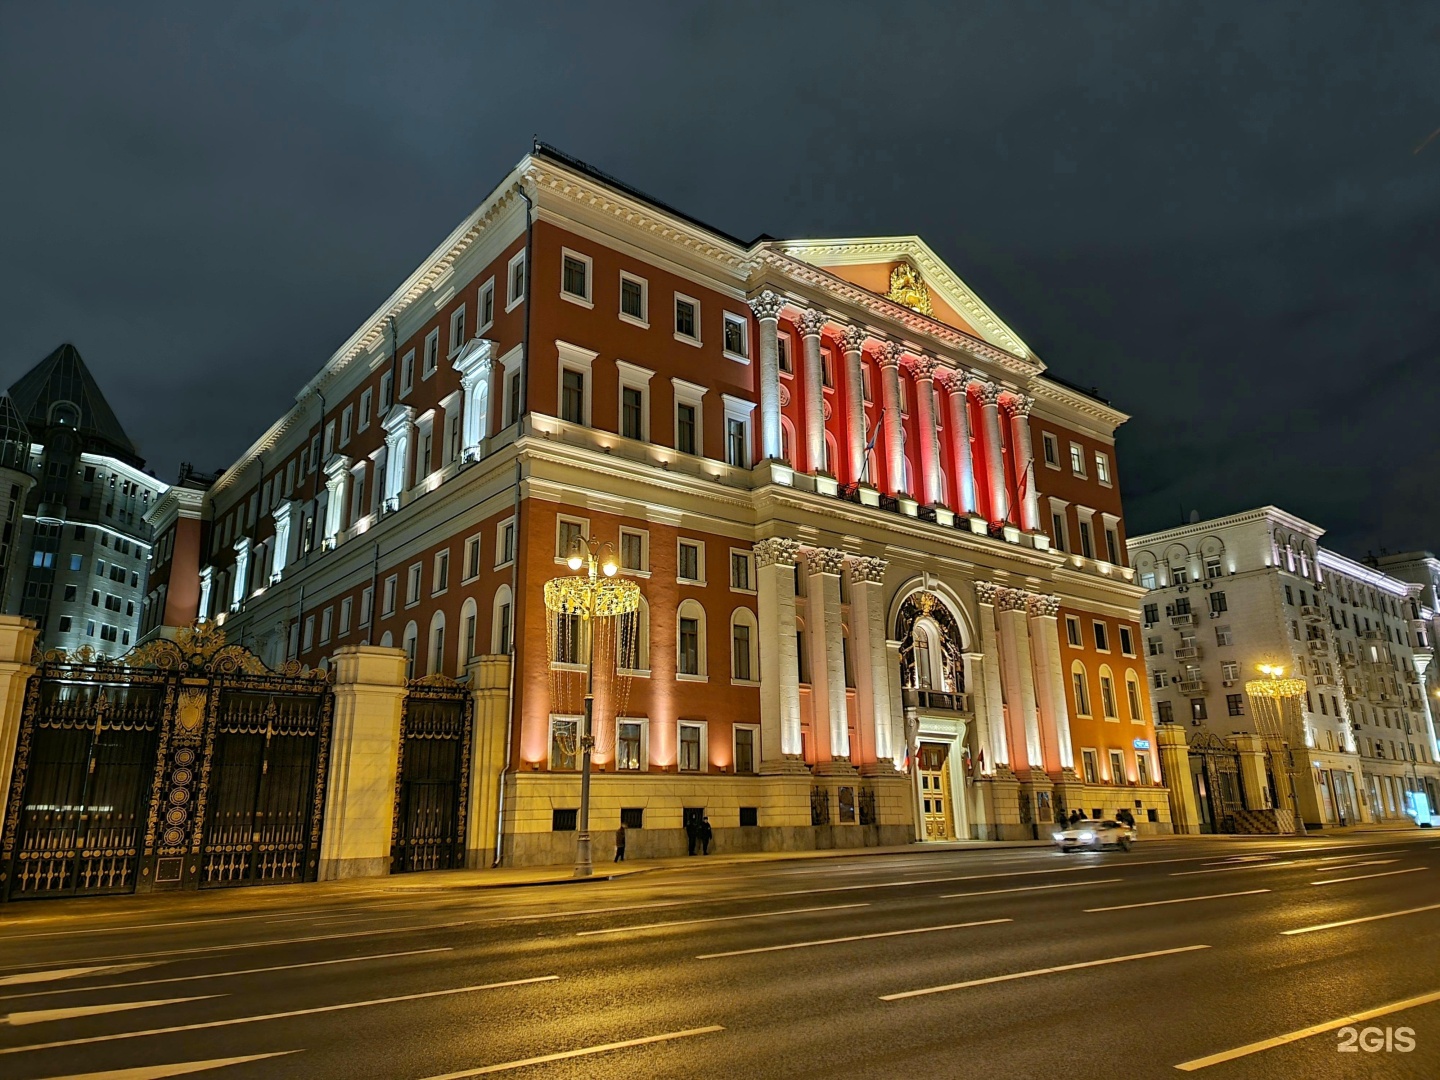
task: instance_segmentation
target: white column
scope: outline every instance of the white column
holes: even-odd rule
[[[1001,684],[999,639],[995,608],[997,594],[1001,591],[993,582],[975,582],[981,649],[981,684],[975,691],[974,702],[978,721],[984,729],[988,729],[988,740],[993,750],[993,759],[986,761],[986,770],[992,773],[997,765],[1010,766],[1008,739],[1004,721],[1004,703]]]
[[[957,510],[966,514],[975,514],[977,509],[966,384],[966,380],[947,368],[936,377],[940,386],[946,392],[949,416],[948,427],[953,457],[956,464],[956,491],[954,495]]]
[[[779,365],[777,332],[779,313],[784,304],[784,299],[772,291],[766,290],[749,300],[749,304],[759,324],[759,389],[762,456],[766,459],[778,459],[782,457],[779,384]]]
[[[387,454],[385,489],[387,500],[395,500],[397,507],[403,492],[407,489],[410,437],[415,411],[410,407],[396,405],[382,421],[386,432],[385,439]]]
[[[272,512],[274,523],[274,550],[272,558],[272,574],[277,577],[282,574],[289,560],[292,521],[295,506],[292,501],[286,500],[278,504]]]
[[[334,454],[325,466],[327,498],[323,537],[327,544],[334,542],[342,528],[343,514],[346,501],[346,490],[351,462],[349,458]]]
[[[1066,675],[1062,663],[1058,631],[1059,597],[1047,595],[1033,595],[1028,604],[1034,658],[1035,682],[1042,722],[1057,743],[1060,769],[1074,771],[1074,757],[1066,695]]]
[[[964,689],[971,697],[975,718],[974,724],[979,762],[983,762],[982,774],[992,772],[996,762],[996,750],[992,740],[992,728],[987,701],[987,685],[984,675],[985,654],[981,652],[968,652],[963,655]],[[993,607],[991,613],[991,630],[993,634]]]
[[[799,546],[796,541],[780,538],[760,540],[753,547],[757,573],[757,595],[761,664],[761,754],[762,772],[779,772],[803,770],[800,730],[798,651],[795,621],[795,565]]]
[[[941,469],[939,460],[933,377],[936,365],[933,359],[926,357],[913,357],[911,368],[916,390],[917,423],[919,428],[921,487],[925,504],[933,506],[941,503]]]
[[[996,384],[980,381],[975,384],[977,388],[977,396],[982,406],[984,422],[984,451],[990,497],[988,517],[991,522],[1008,520],[1008,505],[1002,449],[1003,444],[998,412],[998,406],[1001,390]]]
[[[233,572],[231,606],[237,608],[242,604],[246,596],[247,583],[250,555],[250,538],[242,537],[234,542],[234,548],[236,555]]]
[[[904,442],[902,422],[899,367],[903,349],[897,342],[886,342],[884,351],[879,358],[882,380],[884,435],[889,488],[892,495],[911,494],[905,490],[904,457]]]
[[[461,453],[477,451],[488,434],[489,388],[491,379],[493,342],[486,339],[474,339],[465,346],[453,362],[453,366],[460,376],[460,384],[463,395],[461,440]]]
[[[1035,474],[1029,418],[1034,398],[1022,395],[1012,395],[1008,400],[1011,434],[1011,444],[1015,449],[1015,471],[1022,496],[1020,501],[1021,527],[1028,532],[1040,532],[1039,504],[1035,484]]]
[[[1043,770],[1043,751],[1040,739],[1027,615],[1028,594],[1024,590],[1001,588],[996,593],[996,616],[1001,636],[1002,676],[1005,680],[1005,697],[1012,715],[1018,715],[1025,738],[1025,765],[1031,770]]]
[[[893,772],[894,752],[890,711],[890,671],[884,610],[883,581],[886,562],[881,558],[861,557],[850,561],[848,567],[850,587],[852,662],[855,666],[858,718],[862,746],[868,742],[873,748],[878,772]]]
[[[806,449],[807,454],[806,471],[812,474],[825,473],[825,428],[823,362],[821,351],[821,334],[827,318],[822,312],[810,310],[802,313],[798,324],[802,336],[804,360],[805,402],[804,412]]]
[[[210,606],[214,581],[214,567],[207,565],[200,570],[200,593],[197,611],[199,620],[207,620],[213,618]]]
[[[811,682],[812,728],[818,736],[828,724],[830,757],[838,764],[848,764],[850,755],[843,638],[839,595],[840,575],[846,554],[838,549],[812,548],[805,551],[808,582],[806,609]]]
[[[866,459],[865,446],[868,432],[864,407],[863,346],[867,336],[859,327],[847,326],[842,336],[845,359],[848,439],[849,483],[860,483],[863,476],[870,487],[875,487],[875,478],[866,475]]]

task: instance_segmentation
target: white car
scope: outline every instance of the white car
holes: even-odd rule
[[[1098,850],[1108,847],[1115,847],[1128,851],[1136,837],[1135,829],[1123,823],[1112,820],[1082,820],[1074,825],[1053,833],[1053,840],[1062,852],[1074,850]]]

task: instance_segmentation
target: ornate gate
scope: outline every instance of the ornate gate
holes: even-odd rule
[[[1214,833],[1232,833],[1236,831],[1236,812],[1243,809],[1239,777],[1239,752],[1213,733],[1199,732],[1190,740],[1189,753],[1192,778],[1202,819],[1202,830]]]
[[[466,829],[473,722],[471,696],[466,688],[441,675],[411,682],[403,706],[392,837],[392,873],[464,867]]]
[[[0,899],[36,898],[315,878],[333,699],[327,676],[291,665],[276,674],[240,646],[225,644],[222,632],[208,625],[142,646],[114,662],[82,649],[73,656],[57,651],[37,658],[37,673],[29,680],[0,840]]]

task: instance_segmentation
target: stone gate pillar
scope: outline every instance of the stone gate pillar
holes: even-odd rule
[[[7,801],[19,734],[27,682],[36,670],[31,661],[38,633],[34,623],[28,619],[11,615],[0,615],[0,809]]]
[[[1190,773],[1188,743],[1185,729],[1176,725],[1164,724],[1155,727],[1156,740],[1161,763],[1162,779],[1169,790],[1172,826],[1175,833],[1199,833],[1200,820]]]
[[[510,656],[500,654],[478,656],[471,661],[467,669],[473,701],[473,718],[470,779],[465,846],[466,850],[465,865],[472,870],[486,868],[495,863],[501,826],[498,818],[500,807],[500,790],[507,757],[506,735],[508,717]]]
[[[349,644],[336,650],[333,660],[336,672],[332,759],[328,779],[318,875],[321,880],[384,875],[389,872],[402,709],[405,693],[406,654],[401,649]]]

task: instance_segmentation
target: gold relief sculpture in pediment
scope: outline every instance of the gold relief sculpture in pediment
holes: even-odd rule
[[[928,288],[915,267],[907,261],[902,261],[893,268],[890,275],[890,285],[887,298],[924,315],[933,317],[933,309]]]

